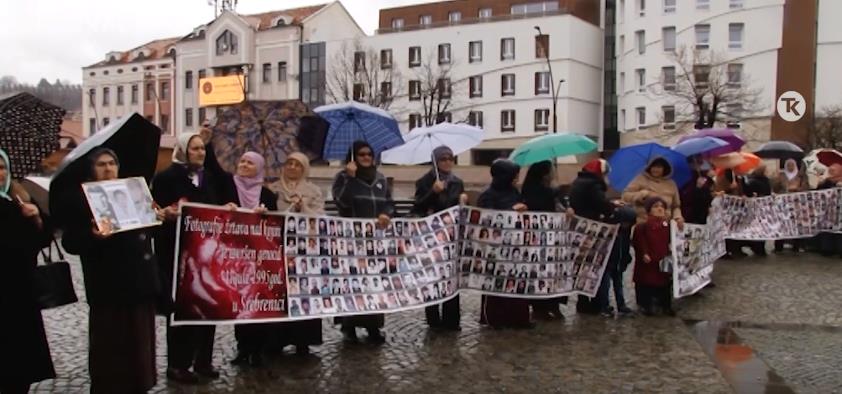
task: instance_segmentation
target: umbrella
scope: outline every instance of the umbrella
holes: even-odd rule
[[[706,156],[717,156],[725,153],[736,152],[740,150],[745,143],[744,139],[736,134],[735,134],[734,130],[726,128],[727,129],[702,129],[681,138],[678,142],[683,142],[695,138],[712,137],[720,139],[728,143],[728,146],[719,148],[706,152]]]
[[[612,171],[607,175],[613,189],[620,191],[624,190],[632,180],[645,170],[649,163],[658,158],[662,158],[668,162],[672,169],[670,176],[679,188],[691,179],[691,171],[687,163],[687,158],[682,154],[656,143],[644,143],[623,147],[616,151],[609,161]]]
[[[834,164],[842,164],[842,153],[835,150],[829,149],[816,152],[816,156],[820,164],[829,167]]]
[[[720,169],[733,169],[736,173],[745,174],[749,172],[761,164],[762,160],[757,156],[748,152],[733,152],[712,158],[711,159],[711,163],[716,167]]]
[[[715,137],[703,137],[697,138],[688,139],[675,145],[671,149],[680,153],[688,157],[691,156],[701,154],[721,148],[725,147],[729,145],[726,141]]]
[[[436,163],[432,158],[432,151],[436,148],[443,145],[449,147],[455,155],[465,152],[478,145],[483,141],[484,133],[482,129],[473,126],[462,124],[454,124],[446,122],[432,126],[416,128],[406,135],[406,142],[402,145],[387,150],[382,153],[382,162],[393,164],[418,164],[428,162]]]
[[[11,173],[13,178],[19,179],[30,173],[39,171],[41,167],[41,161],[59,148],[59,133],[63,117],[66,111],[62,108],[48,103],[28,93],[18,93],[0,97],[0,148],[6,151],[12,164]]]
[[[802,160],[811,188],[815,188],[827,171],[827,167],[818,160],[818,153],[829,151],[837,152],[830,149],[815,149],[807,154]],[[838,155],[842,156],[842,152]]]
[[[69,193],[74,193],[79,189],[79,185],[87,180],[90,170],[86,159],[87,154],[96,148],[102,146],[112,149],[117,155],[120,162],[119,177],[144,177],[149,181],[154,174],[156,168],[161,134],[161,130],[138,113],[123,117],[105,127],[81,143],[66,156],[53,176],[49,186],[49,208],[53,217],[61,217],[62,200]]]
[[[26,176],[20,183],[20,184],[30,196],[32,200],[39,208],[43,212],[49,216],[49,201],[48,194],[49,192],[50,178],[46,177],[32,176]]]
[[[547,160],[551,160],[559,157],[570,156],[591,152],[597,149],[597,143],[582,134],[565,132],[556,134],[548,134],[533,138],[517,147],[510,155],[510,159],[521,166],[525,166]]]
[[[804,157],[804,151],[799,147],[791,142],[775,140],[763,144],[754,152],[758,157],[769,159],[778,159],[783,160],[791,158],[798,160]]]
[[[313,110],[328,122],[330,126],[325,142],[322,158],[326,160],[343,160],[355,140],[364,140],[370,144],[376,154],[404,143],[396,120],[387,112],[381,109],[356,102],[347,102],[322,106]]]
[[[288,154],[297,151],[302,151],[312,159],[318,157],[319,152],[311,151],[299,145],[299,133],[304,131],[302,127],[302,118],[312,114],[304,103],[298,100],[281,100],[277,101],[249,101],[227,108],[221,115],[214,126],[211,140],[215,154],[221,167],[230,173],[234,173],[240,158],[246,151],[254,151],[261,154],[265,160],[266,179],[270,182],[279,179],[283,164]],[[308,132],[318,132],[318,121],[304,122]]]

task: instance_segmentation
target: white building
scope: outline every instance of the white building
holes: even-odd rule
[[[818,112],[823,108],[833,106],[842,106],[842,26],[840,26],[839,16],[842,15],[842,1],[826,0],[819,1],[816,67],[816,79],[822,83],[816,83],[816,92],[815,107]]]

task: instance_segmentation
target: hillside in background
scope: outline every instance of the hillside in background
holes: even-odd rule
[[[62,82],[58,80],[51,84],[47,79],[42,78],[37,85],[33,85],[25,83],[19,83],[15,77],[11,76],[4,76],[0,78],[0,96],[4,96],[11,93],[26,92],[30,93],[43,100],[66,109],[69,112],[76,112],[81,110],[82,100],[82,92],[81,85],[71,83],[67,81]]]

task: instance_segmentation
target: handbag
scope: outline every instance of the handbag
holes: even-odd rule
[[[664,273],[672,273],[673,269],[673,256],[669,255],[661,259],[659,263],[659,270]]]
[[[54,237],[46,253],[41,249],[41,255],[45,264],[36,267],[34,278],[34,289],[37,305],[42,309],[49,309],[74,303],[78,301],[74,288],[69,264],[65,261],[65,257]],[[52,250],[53,245],[57,248],[59,260],[54,261]]]

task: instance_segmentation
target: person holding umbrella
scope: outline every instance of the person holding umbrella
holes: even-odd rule
[[[4,349],[0,360],[0,392],[13,394],[28,393],[31,383],[54,378],[55,374],[40,308],[35,299],[33,292],[38,253],[43,248],[49,246],[52,238],[51,229],[47,226],[39,208],[30,202],[27,193],[18,185],[12,181],[11,164],[7,154],[0,148],[0,218],[3,224],[0,228],[0,252],[4,260],[0,267],[0,310],[9,317],[3,324],[3,333],[0,337],[0,348]]]
[[[387,227],[394,213],[394,205],[389,187],[384,175],[377,171],[375,153],[372,147],[366,141],[358,140],[353,143],[347,155],[345,169],[336,175],[332,188],[333,196],[339,209],[340,216],[358,218],[376,218],[380,227]],[[356,327],[364,327],[367,331],[369,340],[375,343],[385,343],[385,337],[380,330],[384,324],[384,314],[369,314],[340,318],[344,339],[348,342],[357,342]]]
[[[807,177],[799,167],[798,163],[795,159],[789,158],[784,161],[782,169],[778,175],[777,181],[775,184],[775,193],[782,194],[802,192],[808,189]],[[774,249],[776,253],[783,252],[785,244],[790,244],[793,251],[797,252],[802,249],[802,239],[793,239],[789,240],[776,240],[774,244]]]
[[[67,190],[60,200],[64,214],[61,221],[63,233],[62,244],[67,252],[79,256],[82,264],[87,301],[89,305],[89,367],[92,393],[145,392],[156,385],[155,323],[156,302],[162,292],[158,268],[152,246],[152,231],[148,228],[114,234],[110,220],[105,219],[100,223],[94,223],[86,199],[80,186],[76,191]],[[101,147],[93,150],[84,157],[89,163],[88,181],[104,181],[117,179],[120,167],[119,159],[114,151]]]
[[[772,194],[772,187],[771,182],[766,173],[766,166],[762,164],[753,169],[750,174],[745,177],[743,192],[746,197],[752,198],[768,196]],[[746,241],[743,245],[750,247],[754,255],[763,257],[767,255],[765,247],[765,241]]]
[[[446,209],[467,202],[467,196],[464,192],[464,184],[462,180],[452,173],[455,158],[452,150],[446,146],[439,146],[432,151],[433,168],[416,182],[415,202],[411,211],[415,215],[423,217]],[[428,306],[425,311],[427,323],[431,327],[457,331],[461,330],[460,300],[458,295],[440,305]]]
[[[648,216],[645,207],[646,200],[651,197],[660,197],[666,205],[666,218],[675,220],[679,227],[683,227],[684,219],[681,210],[681,200],[676,182],[671,179],[672,168],[668,161],[659,157],[651,161],[642,174],[638,175],[625,189],[622,195],[624,201],[633,205],[638,213],[638,222],[644,222]]]
[[[708,175],[709,168],[697,154],[687,158],[692,172],[691,179],[680,191],[681,208],[682,214],[686,222],[696,224],[706,224],[709,211],[714,195],[714,179]]]

